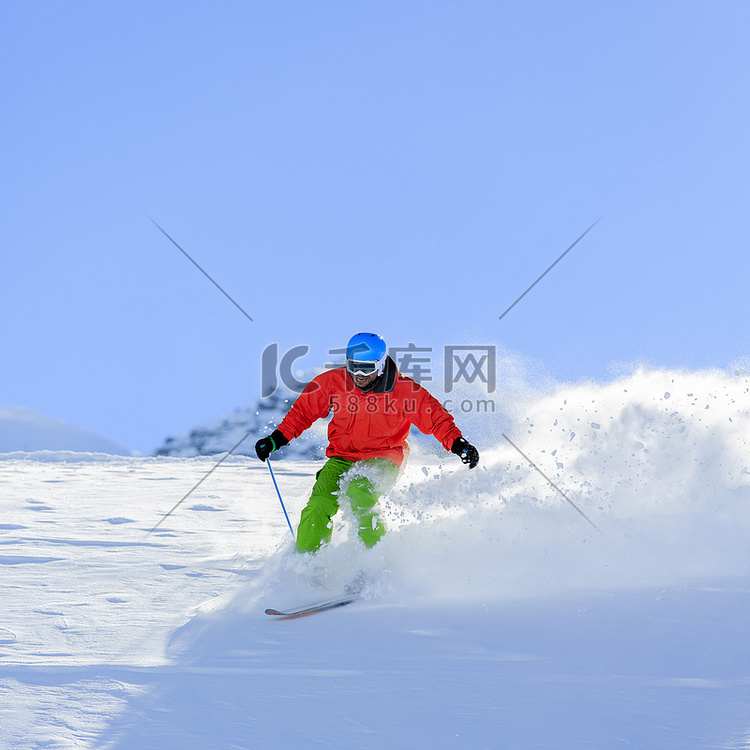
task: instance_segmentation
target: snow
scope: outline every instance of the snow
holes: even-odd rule
[[[525,395],[503,420],[488,415],[480,467],[470,472],[454,457],[414,448],[406,470],[383,507],[390,533],[370,552],[353,541],[345,513],[338,521],[331,546],[312,558],[292,554],[291,538],[266,466],[248,456],[229,457],[191,496],[179,503],[218,458],[139,457],[48,451],[0,455],[0,569],[3,575],[3,615],[0,626],[0,747],[23,748],[255,748],[271,742],[290,748],[738,748],[750,748],[750,556],[746,545],[750,528],[750,380],[744,372],[639,371],[611,382],[562,385]],[[262,614],[264,607],[303,604],[337,591],[359,569],[372,577],[363,600],[341,610],[280,622]],[[320,461],[286,461],[280,451],[273,467],[290,516],[296,522]],[[504,431],[604,533],[597,533],[500,435]]]

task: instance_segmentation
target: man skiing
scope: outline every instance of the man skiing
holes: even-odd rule
[[[304,389],[274,432],[258,441],[255,447],[258,457],[264,461],[275,451],[297,437],[317,420],[333,413],[328,429],[327,462],[317,474],[310,498],[302,512],[295,545],[300,552],[315,552],[332,538],[332,518],[338,512],[341,495],[346,497],[356,518],[358,535],[367,548],[372,547],[382,538],[386,529],[376,506],[378,499],[392,487],[408,454],[408,433],[412,423],[423,433],[433,435],[446,449],[458,455],[472,469],[479,461],[478,450],[463,437],[452,416],[425,388],[399,372],[393,359],[388,356],[385,341],[375,333],[358,333],[350,339],[346,352],[346,365],[323,373],[312,380]]]

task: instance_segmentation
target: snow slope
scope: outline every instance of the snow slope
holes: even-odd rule
[[[503,439],[483,451],[481,466],[471,473],[449,454],[439,463],[431,452],[413,451],[409,466],[383,507],[391,532],[369,553],[352,544],[345,514],[337,524],[332,545],[312,559],[291,554],[289,534],[265,466],[250,457],[230,457],[151,534],[147,533],[216,462],[209,458],[134,458],[51,452],[1,457],[0,563],[3,574],[3,619],[0,625],[0,742],[2,748],[254,748],[273,742],[288,748],[750,748],[750,557],[746,548],[750,525],[750,381],[744,373],[640,371],[612,383],[565,386],[526,396],[515,415],[486,433],[505,432],[604,533],[597,532]],[[262,608],[300,603],[323,595],[307,582],[316,577],[334,592],[359,568],[374,579],[363,601],[341,610],[298,620],[273,621]],[[320,462],[276,460],[277,480],[293,519],[297,518]]]

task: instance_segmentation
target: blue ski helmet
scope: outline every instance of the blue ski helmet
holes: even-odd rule
[[[376,371],[379,377],[384,370],[387,353],[386,343],[379,335],[367,332],[362,332],[355,335],[349,340],[346,351],[346,370],[352,374],[370,374]]]

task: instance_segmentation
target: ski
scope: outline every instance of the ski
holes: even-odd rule
[[[265,614],[283,618],[293,618],[305,616],[345,606],[359,599],[358,595],[350,594],[340,598],[292,609],[285,610],[281,610],[270,608],[265,609]]]

